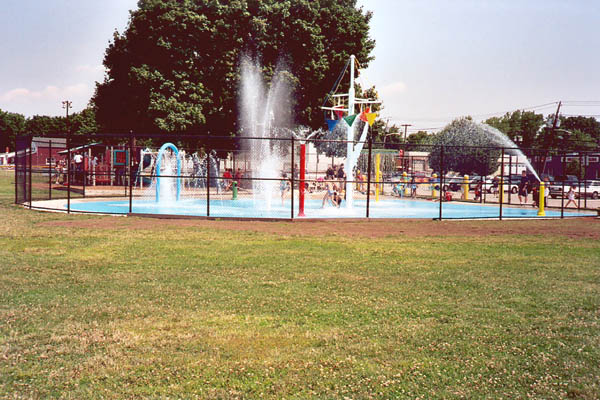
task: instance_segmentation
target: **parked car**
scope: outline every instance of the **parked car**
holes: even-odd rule
[[[443,190],[446,191],[459,191],[461,190],[461,186],[463,183],[464,177],[459,175],[456,173],[449,173],[445,176],[444,181]]]
[[[543,181],[544,180],[547,178],[550,183],[554,182],[555,179],[553,175],[547,174],[541,174],[540,177]]]
[[[518,192],[522,176],[519,174],[510,174],[512,175],[507,175],[503,176],[503,191],[506,192],[510,191],[513,194],[517,194]],[[537,179],[533,178],[534,182]],[[530,176],[527,177],[531,180]]]
[[[482,176],[474,175],[470,180],[470,186],[469,190],[474,191],[477,185],[481,182],[482,182],[486,192],[488,193],[492,193],[492,189],[493,181],[491,178]]]
[[[555,181],[550,185],[550,197],[554,199],[562,197],[569,191],[569,187],[573,186],[579,189],[579,181],[577,177],[573,175],[562,176],[556,177]],[[565,193],[563,193],[563,185],[565,189]]]
[[[600,196],[600,181],[596,180],[597,181],[587,181],[577,188],[576,197],[588,197],[592,199],[598,199]]]

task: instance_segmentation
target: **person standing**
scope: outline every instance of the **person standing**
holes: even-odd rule
[[[344,169],[344,165],[345,164],[341,163],[337,171],[337,176],[336,176],[339,182],[339,190],[340,194],[341,194],[343,190],[343,197],[341,198],[345,199],[346,197],[346,191],[345,193],[347,175],[346,174]]]
[[[529,187],[528,188],[529,182],[527,177],[527,173],[524,169],[521,174],[521,180],[519,184],[519,189],[518,194],[520,205],[526,204],[527,202],[528,193]]]
[[[481,202],[482,200],[483,183],[484,182],[480,180],[477,184],[475,190],[475,196],[474,201],[477,202]]]
[[[288,182],[286,173],[285,172],[282,176],[283,179],[280,182],[281,202],[282,205],[284,205],[284,201],[286,192],[290,190],[289,182]]]
[[[333,164],[329,166],[326,171],[326,177],[333,176],[335,175],[335,170],[336,166]]]
[[[334,192],[334,186],[332,181],[333,177],[328,175],[325,179],[325,192],[322,203],[322,207],[320,208],[324,208],[326,203],[330,203],[332,199]]]
[[[565,206],[565,208],[568,208],[569,204],[573,203],[573,206],[577,208],[577,205],[575,201],[575,187],[573,186],[571,186],[567,194],[567,197],[568,201]]]
[[[499,191],[498,192],[499,184],[499,180],[498,176],[495,176],[492,181],[492,192],[495,197],[498,197]]]

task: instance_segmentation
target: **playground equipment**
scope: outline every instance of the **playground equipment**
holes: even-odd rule
[[[305,176],[306,154],[306,145],[301,143],[300,148],[300,172],[299,179],[300,177],[299,186],[299,210],[298,217],[305,217],[304,209],[305,203]]]
[[[435,200],[438,198],[439,194],[438,195],[438,191],[436,188],[436,183],[438,183],[438,178],[437,174],[434,173],[432,176],[432,186],[431,184],[432,192],[432,199]]]
[[[411,196],[410,195],[410,191],[409,178],[407,173],[405,172],[402,173],[404,184],[404,195],[407,197]]]
[[[465,174],[463,178],[462,190],[463,192],[463,199],[465,200],[469,200],[469,175],[467,175]]]
[[[380,186],[381,176],[380,163],[381,165],[381,155],[378,153],[376,156],[375,164],[376,174],[375,196],[376,203],[377,202],[379,201]]]
[[[544,197],[545,191],[545,183],[544,181],[540,181],[539,192],[539,209],[537,215],[540,216],[545,216],[545,195]]]
[[[341,100],[347,97],[347,109],[343,104],[338,104],[333,107],[321,107],[321,109],[339,113],[347,113],[345,120],[347,122],[346,149],[347,157],[344,166],[344,170],[347,177],[352,177],[360,155],[365,144],[369,127],[375,119],[375,114],[368,113],[365,119],[362,119],[363,113],[363,107],[368,107],[375,104],[381,104],[381,101],[371,99],[355,98],[355,67],[357,64],[356,57],[352,54],[345,70],[350,67],[350,80],[348,93],[338,94],[333,94],[331,97]],[[353,208],[354,189],[350,178],[346,183],[345,194],[346,192],[346,208]],[[366,121],[363,130],[358,141],[355,140],[354,130],[360,120]],[[362,118],[355,118],[360,114]],[[360,108],[357,114],[356,107]],[[376,199],[378,193],[376,189]]]
[[[170,143],[166,143],[161,146],[158,153],[156,167],[156,202],[160,202],[160,190],[162,177],[161,176],[161,167],[164,157],[165,151],[168,149],[172,150],[176,158],[177,167],[176,172],[176,201],[180,201],[181,185],[181,157],[177,148],[174,144]]]

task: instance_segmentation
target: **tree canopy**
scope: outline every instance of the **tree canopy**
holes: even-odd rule
[[[94,110],[88,107],[81,111],[70,115],[68,123],[66,117],[58,116],[47,116],[37,115],[27,118],[21,114],[7,112],[0,110],[0,152],[4,152],[7,147],[11,150],[14,150],[16,136],[28,134],[34,136],[46,137],[66,135],[69,131],[75,135],[83,136],[98,132],[98,128],[96,124]],[[92,137],[87,137],[83,140],[92,140]]]
[[[565,151],[586,150],[591,150],[595,148],[600,140],[600,122],[593,117],[575,116],[564,117],[560,116],[559,128],[553,129],[548,124],[554,120],[554,113],[546,118],[541,114],[517,110],[500,117],[489,118],[486,123],[500,130],[524,149],[557,149]]]
[[[531,111],[524,111],[518,110],[511,113],[507,113],[501,117],[497,117],[489,118],[485,123],[496,128],[508,136],[512,140],[524,148],[529,148],[536,147],[537,143],[536,138],[541,127],[545,125],[544,116]]]
[[[281,65],[287,69],[294,89],[296,123],[316,128],[323,125],[323,114],[319,107],[351,54],[355,54],[364,66],[368,65],[374,45],[368,34],[371,14],[356,7],[356,0],[139,0],[137,9],[131,13],[128,27],[123,34],[116,32],[105,54],[104,63],[107,73],[103,82],[98,84],[93,100],[98,123],[104,130],[117,131],[193,133],[215,135],[236,134],[238,121],[237,108],[239,84],[239,63],[243,54],[260,60],[265,75],[270,78]]]
[[[14,150],[15,137],[24,133],[26,128],[26,118],[20,114],[7,112],[0,110],[0,153],[4,152],[7,148],[10,150]]]

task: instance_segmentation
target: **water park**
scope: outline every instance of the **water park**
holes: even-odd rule
[[[352,55],[322,107],[327,128],[315,130],[290,124],[291,89],[282,77],[275,75],[268,86],[257,62],[245,57],[240,68],[240,135],[234,138],[224,136],[176,135],[166,144],[162,135],[131,134],[123,136],[96,134],[92,143],[76,137],[50,138],[19,137],[15,160],[15,202],[32,208],[56,211],[126,215],[206,217],[213,218],[300,219],[361,218],[474,219],[595,217],[598,206],[594,179],[598,174],[598,155],[593,152],[561,153],[554,150],[522,149],[496,128],[468,120],[457,121],[450,131],[456,138],[441,146],[381,143],[373,140],[370,129],[378,115],[372,111],[381,101],[356,96],[355,82],[359,73],[359,64]],[[468,176],[452,170],[452,161],[458,157],[473,158],[473,162],[495,165],[494,173],[484,176]],[[566,164],[573,159],[581,161],[583,179],[566,177]],[[339,80],[347,76],[348,92],[338,94]],[[468,137],[476,143],[462,144],[459,137]],[[538,174],[536,168],[544,172],[544,180]]]

